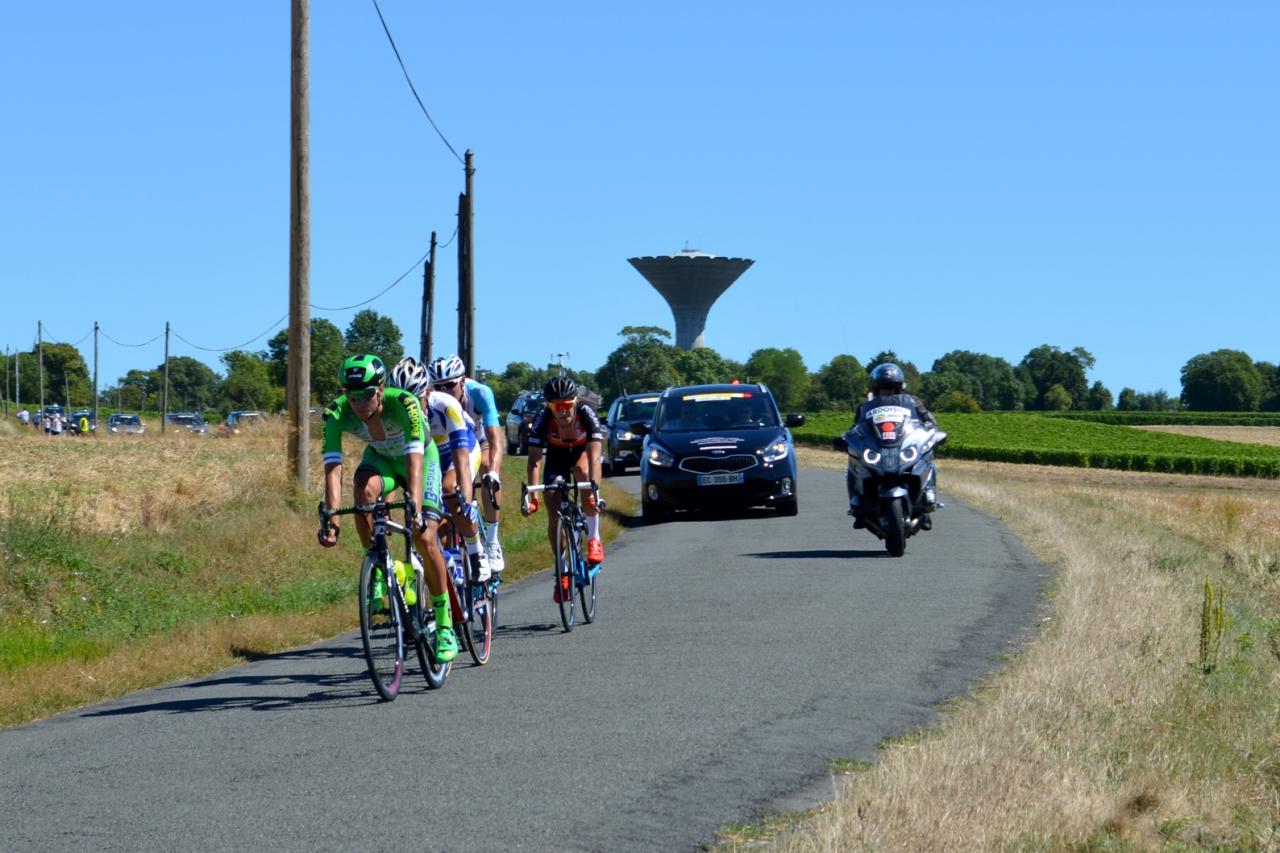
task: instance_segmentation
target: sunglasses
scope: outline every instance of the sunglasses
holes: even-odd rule
[[[347,395],[350,400],[361,402],[366,402],[373,399],[379,389],[375,387],[348,391]]]
[[[571,399],[566,400],[554,401],[548,404],[552,410],[559,413],[569,413],[573,411],[575,407],[575,401]]]
[[[453,380],[453,381],[437,383],[432,386],[434,390],[443,391],[451,390],[462,382],[462,379]]]

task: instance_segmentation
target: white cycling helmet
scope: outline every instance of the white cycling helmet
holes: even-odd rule
[[[427,370],[431,385],[462,379],[466,373],[466,367],[462,360],[456,355],[437,358],[431,362]]]
[[[407,356],[397,363],[391,371],[389,381],[392,386],[408,391],[417,397],[421,397],[429,391],[430,382],[427,372],[421,363],[411,356]]]

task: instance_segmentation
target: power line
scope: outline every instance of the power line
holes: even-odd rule
[[[368,299],[353,305],[338,307],[330,307],[311,304],[312,309],[324,311],[340,311],[347,310],[368,304],[379,298],[397,285],[418,268],[426,259],[429,252],[422,256],[404,273],[387,287],[374,296]]]
[[[454,232],[448,240],[436,248],[440,249],[447,248],[453,241],[457,235],[459,230],[459,226],[455,226]]]
[[[395,55],[399,63],[406,80],[418,104],[432,127],[456,159],[465,165],[465,161],[459,155],[440,130],[429,113],[422,100],[418,94],[397,48],[388,26],[378,4],[377,0],[373,0],[373,4]]]
[[[279,326],[279,325],[290,316],[286,313],[265,330],[253,338],[240,344],[233,346],[222,348],[215,348],[205,347],[194,343],[184,338],[176,332],[170,331],[176,337],[193,348],[209,352],[225,352],[240,349],[258,340]]]
[[[163,332],[162,332],[153,338],[143,343],[133,344],[124,343],[117,341],[104,331],[100,330],[100,332],[105,339],[119,346],[133,348],[143,347],[151,344],[163,337]]]

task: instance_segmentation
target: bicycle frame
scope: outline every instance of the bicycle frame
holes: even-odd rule
[[[564,566],[562,547],[558,534],[553,549],[556,559],[555,582],[558,586],[565,583],[557,592],[562,621],[566,631],[571,631],[575,621],[573,595],[575,591],[581,596],[584,616],[587,622],[595,621],[596,580],[600,567],[588,564],[585,555],[586,517],[578,499],[580,493],[587,490],[591,493],[598,509],[602,511],[606,505],[599,497],[598,485],[593,482],[564,481],[561,477],[551,483],[531,486],[522,483],[521,506],[526,515],[530,508],[530,496],[540,493],[554,493],[560,496],[559,504],[554,510],[557,530],[568,529],[570,537],[569,548],[571,566]],[[571,585],[568,579],[560,580],[567,575],[572,578]],[[553,511],[549,504],[548,512]]]

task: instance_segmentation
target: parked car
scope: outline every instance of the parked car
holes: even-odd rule
[[[170,413],[167,417],[167,422],[169,426],[182,428],[198,435],[205,435],[208,431],[208,426],[200,414],[187,412],[189,413]]]
[[[528,442],[529,428],[542,406],[542,394],[538,391],[522,391],[517,396],[505,419],[504,429],[508,454],[526,455],[528,451]]]
[[[606,436],[602,453],[602,466],[606,475],[616,475],[624,472],[629,465],[639,466],[643,436],[631,430],[631,423],[638,421],[652,423],[655,406],[659,398],[658,392],[620,396],[614,400],[605,416]]]
[[[631,431],[644,435],[641,463],[642,513],[647,522],[663,520],[672,510],[764,506],[774,506],[782,516],[797,514],[797,465],[790,428],[804,424],[804,414],[781,415],[770,389],[761,384],[721,384],[668,388],[658,397],[652,425],[641,421],[631,423]]]
[[[108,416],[107,427],[109,432],[121,434],[144,434],[145,428],[140,415],[132,413],[115,413]]]
[[[80,409],[72,412],[68,417],[68,428],[71,433],[75,434],[79,434],[80,430],[80,422],[82,418],[87,418],[89,423],[89,432],[96,432],[96,418],[94,412],[90,409]]]
[[[229,435],[238,434],[245,429],[251,429],[266,423],[266,414],[260,411],[246,410],[236,410],[228,414],[223,425],[223,431]]]

